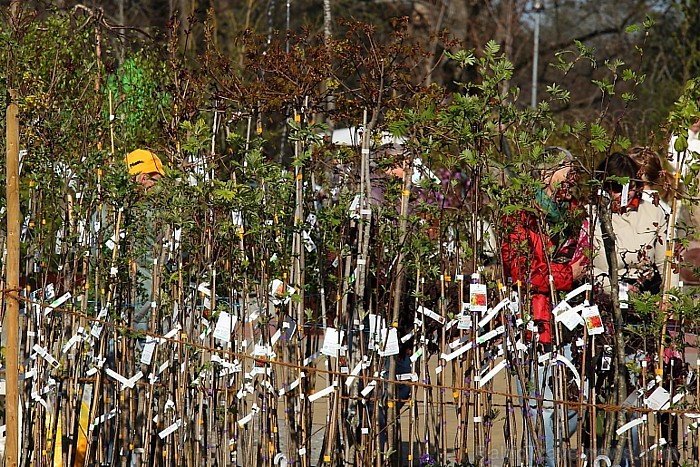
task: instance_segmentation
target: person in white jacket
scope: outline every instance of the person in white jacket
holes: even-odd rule
[[[638,174],[643,183],[643,190],[642,199],[653,204],[659,205],[668,216],[671,212],[671,203],[674,197],[674,185],[673,168],[669,166],[668,161],[664,161],[660,154],[651,147],[641,146],[630,148],[628,154],[639,167]]]
[[[675,148],[679,135],[673,135],[670,140],[668,150],[669,161],[671,161],[672,169],[676,172],[683,174],[687,173],[687,168],[692,162],[696,160],[700,161],[700,117],[688,128],[687,143],[687,149],[683,151],[677,151]]]
[[[628,153],[639,167],[638,175],[643,181],[642,201],[659,206],[665,213],[668,225],[668,235],[665,242],[671,242],[678,234],[675,229],[675,225],[671,225],[671,218],[672,210],[677,211],[681,204],[677,201],[679,189],[674,183],[673,170],[660,152],[650,147],[632,147]],[[670,281],[666,286],[677,287],[681,285],[680,279],[677,269],[667,266],[667,274]]]
[[[676,227],[677,236],[681,235],[689,240],[685,248],[679,274],[680,279],[685,286],[700,286],[700,276],[695,272],[700,265],[700,203],[696,202],[679,204]],[[671,139],[668,147],[669,159],[672,163],[674,171],[684,176],[688,174],[688,167],[695,162],[700,162],[700,117],[688,128],[687,149],[683,151],[677,151],[675,147],[678,138],[675,134]],[[693,183],[698,184],[700,180],[696,179]]]
[[[628,291],[659,293],[662,285],[661,281],[664,271],[668,220],[663,208],[645,200],[643,196],[644,183],[638,176],[639,167],[628,155],[621,153],[613,153],[599,164],[596,171],[596,178],[601,179],[604,196],[608,197],[612,214],[612,225],[616,242],[617,272],[620,283],[628,284]],[[604,291],[609,292],[610,282],[608,261],[603,242],[600,219],[597,219],[592,246],[595,254],[592,262],[596,281],[603,285]],[[631,181],[625,186],[610,178],[611,176],[618,177],[626,177]]]

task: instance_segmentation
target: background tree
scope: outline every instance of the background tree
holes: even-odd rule
[[[695,75],[698,39],[694,35],[694,2],[650,0],[596,1],[578,2],[557,0],[543,2],[540,37],[540,63],[551,63],[557,54],[577,40],[596,52],[597,62],[595,67],[573,70],[562,84],[572,90],[571,100],[554,109],[555,114],[572,113],[590,118],[599,108],[601,96],[577,92],[584,84],[601,75],[605,62],[614,58],[629,63],[640,58],[634,48],[644,42],[647,56],[643,58],[640,70],[660,92],[638,94],[641,105],[636,113],[639,130],[629,128],[637,138],[644,140],[648,134],[661,133],[659,126],[686,80]],[[424,69],[413,78],[438,83],[455,90],[454,82],[468,78],[465,71],[456,67],[440,53],[469,47],[478,51],[489,40],[496,40],[513,62],[516,70],[510,84],[521,89],[524,104],[530,91],[533,25],[532,3],[525,0],[505,0],[481,2],[451,2],[422,0],[417,2],[335,1],[329,3],[334,19],[352,18],[374,24],[380,37],[391,29],[392,18],[408,17],[408,37],[417,42],[422,41],[430,45],[429,50],[435,52],[435,62],[423,61]],[[114,0],[105,2],[81,2],[92,9],[101,9],[110,24],[140,29],[156,38],[165,36],[170,19],[178,20],[179,46],[201,51],[205,33],[203,23],[208,17],[212,43],[241,68],[245,51],[240,38],[245,31],[271,35],[289,28],[298,32],[305,27],[312,35],[324,31],[324,10],[316,1],[302,0],[291,2],[253,2],[245,0],[172,1],[145,1]],[[642,21],[647,14],[654,18],[661,33],[646,37],[642,31],[635,35],[625,34],[626,27]],[[551,67],[541,66],[537,76],[540,90],[553,81],[557,74]],[[79,2],[63,1],[59,7],[68,9]],[[45,10],[50,2],[30,1]],[[343,26],[336,26],[338,35],[344,33]]]

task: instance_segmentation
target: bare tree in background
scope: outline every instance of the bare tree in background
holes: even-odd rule
[[[571,100],[552,109],[557,113],[572,113],[582,120],[597,109],[601,96],[587,91],[592,81],[601,75],[605,60],[615,57],[628,64],[640,61],[635,46],[644,42],[647,52],[641,68],[655,85],[655,92],[638,96],[645,111],[638,116],[647,131],[639,131],[640,136],[657,126],[687,79],[698,74],[700,36],[694,33],[697,29],[696,1],[684,2],[677,0],[544,0],[540,31],[540,64],[537,77],[542,99],[546,99],[545,87],[555,81],[572,90]],[[373,24],[381,36],[389,32],[398,17],[410,17],[409,28],[416,41],[424,41],[438,58],[416,70],[416,78],[454,88],[453,83],[470,79],[471,71],[458,68],[450,61],[439,58],[445,50],[473,49],[478,56],[487,41],[495,40],[514,66],[514,75],[507,85],[520,88],[523,105],[530,101],[533,54],[533,29],[532,2],[525,0],[462,0],[369,1],[329,0],[294,0],[291,4],[289,28],[295,32],[303,28],[326,35],[345,33],[335,20],[350,17]],[[63,0],[52,2],[41,0],[26,0],[26,5],[45,11],[51,8],[68,9],[79,3],[91,8],[102,9],[110,23],[149,32],[166,31],[169,19],[178,14],[180,42],[184,48],[189,16],[197,19],[187,41],[190,52],[203,42],[202,28],[195,24],[206,19],[206,11],[212,11],[217,44],[223,53],[242,58],[245,51],[236,39],[246,31],[261,32],[271,24],[275,32],[287,29],[286,2],[278,2],[268,18],[269,1],[253,0]],[[574,47],[574,40],[595,50],[598,63],[593,66],[579,66],[564,76],[548,64],[557,60],[555,54]],[[656,24],[650,34],[629,32],[628,28],[645,20],[647,15],[654,17]],[[9,0],[0,0],[0,6],[9,6]],[[447,43],[445,37],[455,40],[454,44]]]

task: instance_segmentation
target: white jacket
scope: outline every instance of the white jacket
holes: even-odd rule
[[[668,222],[666,214],[661,207],[642,200],[636,211],[630,211],[620,214],[612,213],[612,224],[616,239],[616,247],[618,267],[618,277],[620,281],[631,283],[643,276],[646,277],[652,274],[654,265],[663,279],[666,254],[666,241]],[[601,281],[608,292],[610,287],[608,262],[604,248],[601,230],[600,219],[596,219],[594,235],[592,244],[594,256],[592,261],[596,283]]]
[[[674,171],[680,171],[681,174],[685,174],[689,164],[694,161],[700,160],[700,142],[699,133],[689,129],[687,140],[688,146],[687,153],[684,157],[683,152],[677,152],[674,147],[678,136],[674,135],[669,142],[668,153]],[[683,166],[680,167],[681,162]]]

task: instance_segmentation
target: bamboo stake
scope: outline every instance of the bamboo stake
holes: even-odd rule
[[[24,221],[23,228],[26,224],[27,232],[27,237],[31,237],[30,230],[34,230],[35,223],[37,218],[37,209],[41,208],[43,196],[36,191],[32,180],[29,184],[30,192],[30,196],[27,209],[29,213]],[[49,408],[42,405],[40,418],[46,424],[41,431],[35,428],[31,431],[35,439],[41,439],[42,435],[45,435],[45,439],[42,444],[43,451],[48,455],[53,447],[49,442],[55,442],[55,437],[52,437],[48,425],[51,421],[44,418],[49,413]],[[24,262],[24,271],[26,271],[27,283],[25,286],[25,293],[29,294],[29,277],[30,271],[36,271],[36,264],[31,258],[26,258]],[[39,344],[42,338],[42,334],[40,314],[36,313],[36,319],[38,329],[35,335]],[[31,414],[30,410],[23,412],[19,412],[23,417]],[[38,375],[41,369],[38,364],[33,366]],[[20,233],[20,242],[24,239]]]
[[[440,388],[438,396],[439,404],[438,408],[439,414],[439,426],[438,431],[440,436],[439,441],[441,448],[441,455],[442,459],[447,459],[447,444],[446,433],[447,425],[445,411],[445,389]],[[446,316],[445,302],[445,274],[443,269],[440,274],[440,313],[442,316]],[[444,326],[439,329],[440,336],[441,348],[445,349],[446,347]],[[440,387],[444,385],[444,365],[442,370],[437,377],[437,383]]]
[[[508,396],[506,399],[505,410],[506,408],[506,417],[504,429],[507,435],[507,450],[511,453],[513,458],[512,465],[517,465],[519,458],[517,448],[517,425],[515,415],[515,407],[517,405],[513,403],[513,397]],[[515,317],[503,310],[503,319],[507,327],[512,327],[511,321],[515,321]],[[514,394],[516,391],[513,384],[513,378],[508,376],[506,380],[508,394]],[[517,356],[516,342],[511,341],[508,335],[507,340],[515,350]],[[511,371],[512,360],[505,368]],[[507,353],[504,357],[507,358]]]
[[[104,390],[102,382],[102,372],[97,372],[94,387],[93,399],[90,410],[88,420],[94,420],[100,408],[104,409],[105,394],[99,392]],[[95,460],[99,462],[103,461],[103,456],[104,451],[99,448],[102,442],[104,430],[100,430],[100,435],[98,439],[98,443],[91,443],[91,448],[86,451],[85,464],[89,463],[91,457],[95,455],[100,455]],[[113,297],[116,284],[111,281],[106,299],[105,307],[109,308]],[[122,220],[122,210],[118,210],[115,227],[116,237],[118,239]],[[112,251],[111,267],[115,267],[119,248],[116,242]],[[98,348],[99,348],[97,355],[102,356],[105,350],[106,341],[106,337],[101,337]]]
[[[409,446],[407,460],[411,465],[416,454],[415,445],[415,441],[418,431],[416,426],[417,392],[417,388],[411,388],[411,397],[409,403],[409,423],[408,440]],[[419,342],[417,338],[419,330],[415,320],[413,326],[413,352],[412,357],[421,348],[423,355],[419,356],[424,362],[428,357],[427,353],[423,346],[419,346]],[[417,309],[418,303],[418,295],[420,284],[420,262],[416,268],[415,285],[415,304]],[[416,363],[411,357],[411,373],[421,373],[416,371]]]
[[[403,292],[405,287],[405,255],[404,251],[408,236],[408,219],[410,194],[412,189],[413,160],[407,161],[403,160],[403,175],[401,199],[398,231],[399,243],[402,247],[399,251],[396,261],[395,275],[393,291],[393,297],[391,321],[392,325],[398,324]],[[388,438],[389,442],[387,449],[390,452],[395,449],[395,444],[397,441],[394,428],[397,418],[396,407],[392,404],[389,408],[387,415],[387,425],[391,427]],[[396,390],[394,382],[396,378],[396,361],[393,357],[390,361],[389,372],[389,380],[390,396],[395,398]],[[386,460],[392,461],[390,457]]]
[[[676,237],[675,233],[678,203],[678,193],[682,168],[686,155],[684,152],[683,157],[677,158],[672,187],[673,197],[671,204],[671,210],[667,227],[666,244],[666,252],[662,292],[662,296],[661,311],[665,313],[669,305],[669,293],[672,277],[672,267]],[[659,348],[658,361],[663,363],[664,353],[664,341],[667,329],[667,320],[664,320],[658,342]],[[663,379],[663,365],[656,369],[656,375]]]
[[[558,404],[553,404],[553,413],[552,417],[553,429],[553,434],[554,460],[556,465],[563,467],[563,462],[566,458],[561,451],[568,452],[568,406],[560,408]],[[567,380],[564,368],[559,365],[551,365],[550,368],[554,385],[552,389],[553,396],[555,400],[567,400]],[[557,354],[563,356],[563,344],[561,334],[561,323],[556,323],[552,320],[551,325],[554,330],[555,346]],[[557,301],[553,301],[553,306]],[[552,290],[554,288],[552,283]]]
[[[427,340],[425,341],[426,353],[425,357],[421,359],[422,365],[422,369],[421,373],[425,379],[423,381],[425,385],[423,388],[423,413],[424,417],[423,430],[423,436],[419,439],[423,444],[423,450],[427,455],[430,451],[430,435],[429,412],[429,405],[432,401],[432,392],[428,385],[430,384],[430,375],[428,367],[428,363]],[[420,289],[420,294],[416,296],[422,297],[424,293],[424,277],[420,277],[419,285],[416,287]],[[421,320],[421,336],[426,337],[426,333],[425,318]]]
[[[291,278],[301,297],[300,301],[296,306],[296,318],[298,325],[297,338],[298,342],[297,353],[297,361],[303,361],[304,357],[310,354],[308,350],[309,336],[305,335],[305,324],[302,275],[304,250],[299,227],[303,219],[303,175],[301,166],[295,165],[295,199],[293,247],[292,269],[290,273]],[[308,442],[310,418],[310,405],[306,397],[300,401],[298,425],[301,429],[300,445],[298,454],[302,467],[310,467],[310,446]],[[301,156],[302,148],[300,141],[295,141],[294,152],[297,159]],[[301,123],[302,116],[295,111],[295,121]],[[308,390],[308,377],[303,380],[305,390]],[[307,345],[307,351],[303,351],[302,347],[304,338]]]

